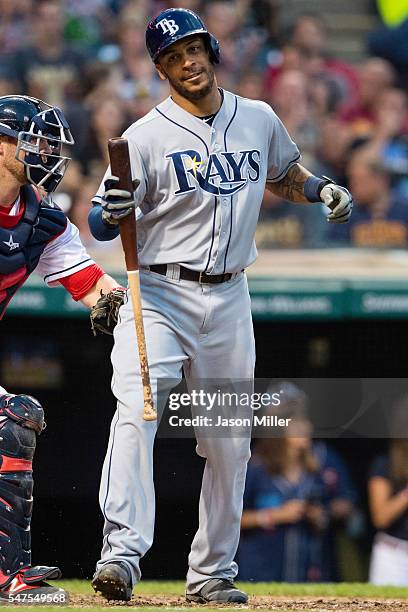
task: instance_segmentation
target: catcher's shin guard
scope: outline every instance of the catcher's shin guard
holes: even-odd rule
[[[31,539],[30,526],[32,511],[32,493],[33,489],[32,462],[36,446],[36,434],[41,432],[44,426],[44,414],[41,406],[33,397],[22,395],[14,396],[8,395],[0,398],[0,589],[4,589],[13,579],[19,571],[31,565]]]

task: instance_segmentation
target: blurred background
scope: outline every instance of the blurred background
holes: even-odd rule
[[[221,44],[222,63],[216,70],[220,85],[245,97],[265,100],[275,109],[301,150],[305,166],[318,175],[327,175],[352,190],[356,203],[351,222],[344,227],[327,225],[323,206],[295,206],[266,192],[257,232],[259,259],[248,272],[257,345],[257,377],[285,379],[343,377],[405,377],[408,339],[408,110],[408,0],[229,0],[165,2],[141,0],[0,0],[0,95],[23,92],[61,107],[68,117],[76,143],[71,152],[73,159],[55,199],[79,228],[83,241],[96,261],[120,278],[124,268],[120,242],[97,243],[86,226],[89,208],[107,164],[107,142],[167,96],[166,86],[158,79],[143,42],[147,20],[169,5],[196,9]],[[253,580],[368,580],[407,585],[408,575],[389,568],[408,566],[408,453],[403,440],[398,445],[366,438],[313,441],[305,406],[310,401],[295,385],[294,402],[306,422],[303,436],[255,445],[247,485],[241,549],[242,577]],[[61,565],[66,577],[90,577],[99,551],[101,523],[97,501],[98,481],[114,404],[109,388],[111,339],[91,337],[84,309],[70,301],[62,289],[47,290],[33,279],[14,298],[1,329],[0,383],[13,392],[31,392],[45,404],[49,427],[38,443],[36,501],[33,520],[34,562]],[[155,545],[143,564],[146,578],[183,578],[187,553],[196,525],[202,462],[195,454],[192,440],[157,440],[156,451],[158,514]]]

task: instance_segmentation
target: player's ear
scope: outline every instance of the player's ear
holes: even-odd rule
[[[155,64],[156,70],[161,80],[167,80],[167,77],[160,65],[161,64],[157,63]]]

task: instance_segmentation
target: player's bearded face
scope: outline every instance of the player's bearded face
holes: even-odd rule
[[[190,101],[197,101],[207,96],[213,88],[215,75],[213,66],[210,61],[208,53],[204,41],[202,37],[196,37],[187,42],[182,41],[171,46],[171,52],[167,53],[160,60],[160,68],[159,72],[167,78],[171,87],[181,96]]]
[[[24,165],[15,157],[16,153],[16,142],[8,141],[4,143],[4,161],[3,165],[6,170],[17,180],[19,184],[23,185],[27,182]],[[19,154],[24,156],[24,151]]]

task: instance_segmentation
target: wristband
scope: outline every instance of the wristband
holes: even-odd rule
[[[333,181],[323,178],[319,178],[313,175],[308,177],[304,184],[304,195],[310,203],[315,203],[321,201],[320,194],[323,187]]]

